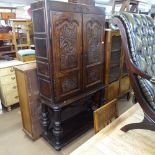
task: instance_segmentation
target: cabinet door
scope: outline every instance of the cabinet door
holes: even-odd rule
[[[54,77],[54,89],[56,98],[56,102],[57,101],[68,99],[80,93],[82,87],[81,74],[81,66],[82,62],[81,58],[82,44],[82,40],[81,27],[82,19],[81,14],[68,12],[62,13],[64,12],[52,12],[52,43],[53,47]]]
[[[103,47],[104,41],[103,43],[104,37],[104,23],[105,17],[102,15],[85,14],[84,16],[83,14],[83,43],[84,47],[83,51],[84,63],[83,75],[84,81],[84,89],[88,90],[92,89],[96,89],[100,87],[103,83],[103,62],[104,58],[103,51]]]

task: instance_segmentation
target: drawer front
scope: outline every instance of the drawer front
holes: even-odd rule
[[[12,74],[16,74],[15,73],[14,67],[7,67],[9,68],[4,68],[0,69],[0,77],[3,76]]]
[[[1,90],[3,93],[4,94],[14,93],[17,92],[17,84],[15,83],[11,83],[13,84],[9,84],[1,85]]]
[[[17,90],[16,92],[7,94],[5,97],[5,105],[8,106],[19,102],[19,98]]]
[[[1,85],[11,84],[12,83],[16,83],[16,78],[15,74],[11,74],[13,75],[4,76],[0,78],[0,81]]]

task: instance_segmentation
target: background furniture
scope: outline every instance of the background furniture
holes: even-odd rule
[[[128,130],[135,129],[146,129],[155,131],[155,90],[154,86],[155,82],[155,78],[154,77],[155,73],[154,62],[155,64],[154,56],[155,58],[154,39],[154,22],[152,18],[148,16],[144,15],[143,15],[134,14],[123,12],[118,16],[116,16],[113,20],[114,23],[117,24],[120,30],[123,44],[124,46],[125,52],[126,66],[127,66],[131,84],[132,87],[137,100],[141,106],[144,112],[144,120],[140,123],[135,123],[127,125],[121,129],[124,131],[127,132]]]
[[[104,154],[111,155],[141,155],[139,154],[151,155],[155,154],[155,150],[154,147],[155,141],[154,132],[143,130],[135,130],[129,133],[125,133],[120,130],[120,128],[126,124],[134,122],[140,122],[143,118],[143,112],[139,104],[136,104],[133,106],[110,124],[104,128],[99,132],[71,153],[69,154],[72,155],[78,155],[87,154],[100,155]]]
[[[117,102],[117,100],[115,99],[102,106],[96,110],[94,112],[94,125],[95,133],[99,132],[101,129],[113,121],[114,119],[118,117]]]
[[[43,131],[40,122],[41,110],[41,106],[40,102],[38,102],[39,93],[39,89],[37,77],[36,72],[36,63],[34,62],[30,62],[32,63],[29,63],[21,65],[15,67],[16,78],[17,80],[17,84],[19,95],[19,101],[21,113],[22,117],[23,129],[28,136],[35,140],[35,139],[39,138]]]
[[[118,3],[119,5],[122,4],[121,9],[120,7],[120,11],[126,11],[124,10],[132,12],[138,12],[138,5],[140,1],[138,0],[113,0],[112,11],[113,14],[115,10],[115,7]]]
[[[42,116],[44,131],[44,138],[57,150],[61,149],[65,145],[74,138],[85,131],[88,130],[93,123],[93,107],[99,107],[103,102],[103,63],[104,59],[103,52],[104,36],[105,14],[105,9],[98,7],[86,5],[45,0],[40,2],[34,3],[31,6],[33,14],[33,23],[34,39],[36,51],[37,67],[37,72],[40,88],[40,100],[42,104]],[[97,93],[99,93],[99,100],[96,104],[94,98]]]
[[[14,18],[16,18],[16,14],[14,10],[16,10],[16,8],[12,7],[0,7],[0,57],[7,55],[7,56],[16,57],[14,47],[12,41],[13,37],[12,33],[12,29],[10,25],[9,19]],[[9,12],[2,12],[3,10],[7,10],[6,9],[11,11]],[[16,33],[15,36],[17,37]]]
[[[15,73],[14,66],[21,64],[23,63],[21,61],[13,60],[11,61],[0,61],[0,98],[2,99],[2,103],[7,109],[9,112],[11,109],[11,105],[12,105],[19,102],[18,92],[17,87]]]
[[[29,61],[33,61],[36,60],[35,50],[31,49],[25,49],[23,50],[19,50],[16,54],[18,60],[25,62]]]
[[[30,48],[31,43],[32,29],[32,24],[31,20],[25,19],[10,19],[11,27],[12,25],[13,39],[13,44],[15,47],[16,52],[19,50],[17,49],[21,49]],[[18,33],[18,38],[16,38],[16,33]]]
[[[15,57],[16,55],[13,47],[12,40],[12,33],[11,32],[7,32],[5,33],[0,33],[0,43],[1,41],[0,50],[0,56],[7,55]]]
[[[106,101],[110,101],[116,98],[118,98],[126,94],[127,94],[129,99],[130,94],[130,84],[129,80],[125,63],[124,58],[124,53],[123,51],[121,37],[119,31],[115,31],[110,29],[106,29],[105,32],[105,74],[104,72],[105,78],[105,83],[106,87],[105,92],[105,97]]]

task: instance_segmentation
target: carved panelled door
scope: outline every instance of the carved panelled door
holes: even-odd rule
[[[81,26],[82,22],[82,18],[81,14],[68,12],[63,13],[61,12],[52,12],[52,26],[53,24],[52,35],[53,52],[54,66],[54,89],[56,97],[56,101],[59,101],[68,99],[73,96],[79,94],[82,88],[82,67],[82,60],[81,56],[82,48],[82,30]]]
[[[83,58],[84,66],[83,71],[84,85],[84,89],[87,90],[97,89],[102,86],[103,82],[103,63],[104,57],[103,53],[104,29],[104,20],[105,20],[104,16],[100,15],[84,14],[83,17]]]

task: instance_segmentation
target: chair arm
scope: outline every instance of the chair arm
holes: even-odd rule
[[[152,84],[155,84],[155,76],[152,76],[152,77],[149,75],[145,73],[139,69],[132,63],[131,67],[132,69],[132,73],[136,74],[140,76],[145,79],[149,80]]]
[[[155,77],[151,77],[151,76],[142,71],[138,68],[130,61],[129,66],[131,72],[140,76],[143,78],[148,80],[151,81],[151,80],[155,82]]]

